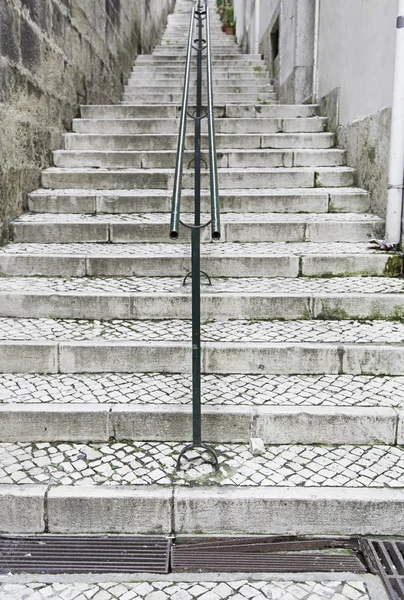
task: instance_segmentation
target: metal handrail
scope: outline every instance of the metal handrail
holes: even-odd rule
[[[178,141],[170,227],[170,239],[178,240],[180,223],[191,230],[191,257],[192,271],[184,278],[184,286],[189,275],[192,275],[192,442],[180,452],[177,464],[178,469],[182,458],[187,451],[196,448],[206,450],[212,458],[212,464],[218,469],[218,458],[214,449],[202,442],[201,406],[201,273],[205,275],[210,283],[209,275],[201,271],[200,248],[202,229],[211,224],[212,240],[220,240],[220,224],[219,193],[215,138],[210,26],[210,18],[207,0],[197,0],[192,12],[189,35],[179,137]],[[181,193],[187,116],[194,120],[194,165],[194,219],[193,224],[184,223],[180,218]],[[208,118],[210,182],[211,208],[211,218],[209,222],[201,224],[201,165],[204,161],[201,155],[201,123],[204,118]],[[188,110],[192,49],[197,51],[196,101],[194,114],[190,114]],[[202,53],[207,49],[207,111],[203,115],[202,106],[203,60]],[[203,37],[203,24],[204,20],[206,24],[206,41]],[[197,26],[197,33],[194,38],[195,22]]]
[[[210,18],[210,11],[205,0],[206,24],[207,78],[207,91],[208,105],[207,109],[208,127],[210,179],[211,213],[211,236],[214,241],[220,240],[221,236],[219,193],[214,115],[211,41]],[[170,228],[170,239],[175,240],[179,238],[180,213],[182,190],[182,183],[185,143],[189,96],[194,27],[196,7],[192,9],[187,49],[187,54],[181,112],[180,128],[178,141],[172,201]],[[201,0],[197,0],[197,8],[201,8]]]
[[[207,71],[208,118],[209,152],[210,174],[211,210],[211,231],[213,240],[219,240],[221,236],[219,197],[219,191],[217,167],[216,142],[215,134],[214,111],[212,73],[211,39],[210,22],[210,10],[206,5],[206,15]]]
[[[170,230],[170,239],[176,240],[179,234],[180,210],[182,186],[183,165],[188,107],[192,52],[194,23],[195,21],[195,5],[192,10],[189,34],[187,50],[187,55],[181,114],[180,128],[177,149],[176,167],[175,172],[173,195]]]

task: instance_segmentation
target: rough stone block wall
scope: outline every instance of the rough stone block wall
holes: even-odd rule
[[[5,240],[8,221],[22,213],[27,193],[39,186],[41,170],[50,164],[51,150],[60,147],[62,133],[70,128],[72,118],[78,115],[79,104],[113,103],[119,101],[123,84],[137,54],[150,52],[159,39],[165,27],[168,13],[173,9],[176,0],[0,0],[0,241]]]

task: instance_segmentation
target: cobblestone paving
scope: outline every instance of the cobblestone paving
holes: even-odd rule
[[[232,320],[234,321],[217,321],[202,323],[201,331],[203,342],[250,342],[273,343],[283,342],[304,343],[369,343],[391,344],[404,342],[404,323],[385,321],[275,321]],[[160,321],[120,320],[102,321],[94,320],[0,318],[0,340],[70,340],[78,341],[99,339],[110,340],[151,341],[188,341],[191,337],[191,321],[177,319]]]
[[[119,215],[101,214],[96,215],[76,214],[44,214],[26,213],[14,221],[14,223],[37,223],[41,222],[62,224],[69,223],[107,223],[111,222],[116,223],[127,222],[135,224],[154,223],[163,223],[168,224],[170,221],[170,213],[146,213],[128,214],[120,213]],[[335,214],[329,213],[287,214],[273,213],[226,213],[222,215],[222,223],[256,222],[260,223],[264,222],[269,223],[277,222],[288,223],[325,222],[368,222],[379,221],[378,217],[372,214],[342,213]],[[210,219],[210,214],[201,214],[202,223]],[[192,218],[190,214],[182,213],[182,218],[185,220]]]
[[[404,403],[404,377],[353,376],[349,375],[282,376],[252,375],[210,375],[202,375],[203,404],[212,405],[325,406],[368,406],[402,407]],[[191,376],[176,374],[131,374],[111,373],[109,374],[55,374],[51,375],[29,374],[0,374],[0,403],[48,403],[169,404],[191,404]]]
[[[175,471],[176,460],[184,444],[155,442],[83,444],[67,443],[0,443],[0,484],[15,484],[108,485],[116,486],[125,485],[175,484],[180,485],[196,484],[225,486],[300,487],[398,488],[404,488],[404,448],[392,446],[309,446],[297,445],[267,446],[265,455],[253,457],[246,444],[220,444],[216,446],[219,456],[220,469],[216,472],[211,465],[202,461],[200,454],[191,451],[183,461],[183,470]]]
[[[92,243],[50,244],[35,244],[12,243],[0,249],[0,254],[61,255],[96,256],[189,256],[190,252],[187,244],[158,243],[148,244],[96,244]],[[380,251],[369,248],[367,243],[296,243],[207,243],[201,245],[201,254],[207,256],[218,256],[222,255],[241,256],[305,255],[312,254],[326,255],[349,254],[375,254]]]
[[[211,285],[205,285],[202,280],[202,293],[218,293],[257,294],[355,294],[404,294],[404,279],[400,279],[380,277],[350,277],[348,278],[312,279],[298,278],[214,278]],[[0,279],[0,291],[59,292],[84,292],[129,293],[191,293],[191,285],[182,286],[183,278],[175,277],[132,277],[110,278],[74,278],[70,279],[37,277],[10,277]]]
[[[314,582],[266,581],[257,581],[239,580],[241,581],[215,582],[204,581],[196,582],[171,582],[167,581],[132,583],[102,583],[90,584],[86,583],[64,584],[60,583],[46,584],[42,583],[34,584],[6,584],[0,585],[0,600],[166,600],[305,600],[370,600],[364,584],[358,581],[343,582],[339,581]]]

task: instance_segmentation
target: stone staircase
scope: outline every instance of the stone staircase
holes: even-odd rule
[[[369,193],[354,186],[355,175],[315,106],[286,106],[278,104],[266,66],[259,55],[242,55],[233,38],[222,33],[215,13],[212,22],[217,141],[223,229],[222,243],[211,243],[206,234],[202,250],[203,267],[213,279],[212,286],[203,285],[203,432],[221,454],[218,474],[196,459],[175,472],[177,453],[191,437],[190,376],[190,289],[181,283],[190,266],[189,236],[183,230],[177,243],[169,242],[169,214],[175,162],[186,43],[191,0],[178,0],[161,44],[151,56],[139,56],[119,106],[85,106],[64,140],[64,149],[54,152],[54,166],[42,172],[42,188],[29,195],[29,211],[11,224],[11,243],[0,249],[0,524],[1,532],[104,533],[139,533],[403,534],[404,494],[403,410],[404,402],[404,290],[401,257],[369,250],[368,239],[383,235],[383,220],[369,213]],[[193,170],[184,170],[183,211],[192,212]],[[251,437],[263,438],[266,454],[253,457],[248,444]],[[203,173],[203,211],[209,211],[208,172]],[[187,158],[192,156],[193,137],[190,124],[187,137]],[[202,146],[207,149],[206,128]]]

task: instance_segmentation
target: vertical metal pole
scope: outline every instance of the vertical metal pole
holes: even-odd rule
[[[192,345],[193,379],[193,444],[199,447],[202,443],[201,422],[201,311],[200,307],[201,297],[200,282],[201,278],[200,265],[200,213],[201,191],[201,125],[202,103],[202,4],[198,1],[197,22],[197,76],[195,126],[195,152],[194,175],[194,223],[195,227],[192,231],[191,243],[192,247]]]

